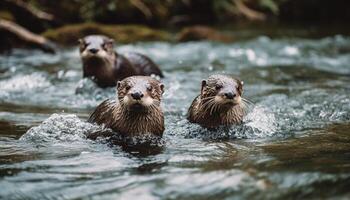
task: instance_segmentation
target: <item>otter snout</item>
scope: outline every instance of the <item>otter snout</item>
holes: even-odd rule
[[[83,60],[83,61],[87,59],[92,58],[96,59],[97,58],[105,58],[110,59],[115,56],[114,55],[113,46],[113,41],[105,36],[91,35],[90,36],[86,36],[85,38],[79,40],[80,44],[80,54]]]
[[[224,95],[226,98],[231,100],[235,98],[233,97],[236,97],[236,94],[232,92],[228,92],[224,93]]]
[[[132,94],[131,92],[131,97],[136,100],[141,100],[141,98],[145,95],[141,92],[133,92]]]
[[[223,88],[222,90],[218,92],[218,96],[222,97],[223,99],[230,100],[234,100],[238,95],[236,90],[229,88]]]
[[[98,53],[99,49],[95,48],[92,48],[88,49],[89,52],[93,54],[94,54]]]
[[[118,81],[117,84],[118,98],[124,107],[129,107],[131,110],[140,109],[143,111],[150,109],[155,107],[153,106],[159,106],[162,92],[164,87],[159,81],[150,77],[144,76],[132,76],[120,81]]]
[[[240,99],[240,97],[238,93],[238,91],[236,91],[229,89],[224,89],[218,93],[215,98],[218,103],[222,103],[224,104],[228,103],[235,104],[239,103]]]

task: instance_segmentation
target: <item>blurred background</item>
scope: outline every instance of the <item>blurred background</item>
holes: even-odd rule
[[[326,35],[340,33],[349,33],[347,23],[350,19],[350,14],[348,10],[350,2],[345,0],[220,0],[102,0],[98,1],[68,0],[57,1],[41,0],[2,0],[0,4],[0,29],[2,49],[9,49],[14,46],[40,46],[37,41],[32,41],[12,29],[6,22],[11,21],[33,33],[38,34],[60,44],[71,45],[78,38],[86,34],[99,33],[107,35],[121,42],[142,41],[148,40],[183,41],[206,39],[224,41],[231,41],[240,37],[247,37],[247,34],[239,34],[242,30],[251,28],[262,29],[265,34],[269,35],[278,34],[275,30],[288,26],[298,27],[310,32],[321,27],[325,29],[321,32],[315,31],[319,35]],[[231,30],[231,36],[219,34],[215,30]],[[18,38],[29,43],[17,42]],[[171,34],[177,34],[174,38]]]

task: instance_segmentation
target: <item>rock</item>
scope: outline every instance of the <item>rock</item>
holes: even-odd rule
[[[78,40],[83,37],[90,34],[100,34],[105,35],[112,38],[117,42],[124,43],[139,41],[168,41],[171,39],[170,35],[166,32],[149,28],[145,26],[139,25],[107,25],[92,23],[83,23],[85,24],[68,25],[60,28],[48,30],[42,35],[54,41],[63,45],[76,45]]]
[[[233,37],[222,33],[210,27],[197,25],[198,26],[187,27],[181,30],[181,32],[177,34],[176,39],[177,41],[182,42],[190,41],[209,40],[223,42],[231,42],[233,41]]]

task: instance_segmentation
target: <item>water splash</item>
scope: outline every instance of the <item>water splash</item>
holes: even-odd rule
[[[114,132],[110,129],[101,124],[101,126],[83,121],[79,119],[76,115],[72,114],[52,114],[49,118],[43,121],[39,126],[33,127],[26,132],[20,139],[22,141],[31,142],[35,144],[49,143],[56,142],[60,143],[65,142],[70,142],[85,141],[89,138],[90,139],[96,140],[101,143],[115,144],[117,145],[136,146],[145,148],[150,147],[162,147],[165,143],[165,141],[158,137],[151,134],[146,133],[140,136],[130,137],[123,137],[119,134]]]
[[[178,121],[174,127],[182,127],[180,132],[179,129],[174,130],[170,127],[171,130],[168,130],[168,133],[172,135],[181,134],[188,138],[199,138],[213,140],[231,139],[244,138],[263,138],[270,137],[276,134],[278,129],[274,113],[269,112],[267,108],[262,106],[254,106],[247,114],[243,119],[242,124],[230,126],[231,127],[222,126],[217,128],[213,130],[209,130],[200,126],[201,125],[189,123],[187,120],[182,120]]]
[[[13,91],[28,90],[40,88],[44,88],[52,85],[50,83],[42,73],[31,73],[33,74],[25,75],[17,75],[7,80],[0,81],[0,90],[5,91],[11,92]]]
[[[19,140],[31,142],[38,144],[45,142],[53,142],[64,141],[68,142],[81,141],[86,139],[86,135],[87,133],[101,130],[101,127],[83,121],[79,119],[76,115],[72,114],[52,114],[49,118],[44,121],[37,127],[33,127],[26,132]]]
[[[246,137],[250,138],[259,137],[268,137],[274,135],[274,134],[277,130],[276,119],[274,114],[265,107],[264,107],[260,105],[256,105],[258,106],[254,106],[252,110],[244,117],[243,122],[244,126],[248,129],[251,129],[249,133],[245,131]]]

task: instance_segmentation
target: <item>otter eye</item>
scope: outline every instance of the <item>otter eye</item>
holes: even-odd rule
[[[219,90],[224,86],[220,85],[216,85],[215,89],[218,90]]]
[[[86,48],[89,44],[90,43],[81,42],[80,45],[80,49],[82,50],[86,49]]]
[[[108,45],[107,44],[103,44],[102,46],[102,50],[103,48],[106,52],[108,49]]]
[[[103,45],[102,43],[102,47],[106,52],[108,49],[112,49],[113,47],[113,42],[112,41],[109,41],[105,42]]]
[[[152,89],[152,86],[148,86],[147,89],[148,91],[152,91],[153,87]]]
[[[131,88],[132,87],[128,85],[124,88],[127,90],[130,90]]]

